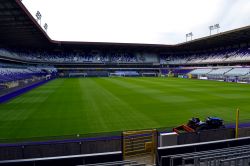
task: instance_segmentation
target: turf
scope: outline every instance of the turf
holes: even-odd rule
[[[180,79],[174,78],[72,78],[70,79],[57,79],[50,82],[16,98],[6,103],[0,105],[0,139],[8,139],[42,137],[71,135],[97,133],[138,129],[172,127],[186,122],[190,117],[197,116],[203,119],[207,116],[217,116],[223,118],[227,123],[234,122],[235,116],[235,111],[238,106],[241,110],[240,115],[241,122],[250,120],[250,85],[244,84],[229,83],[210,81]]]

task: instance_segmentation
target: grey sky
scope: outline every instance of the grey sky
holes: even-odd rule
[[[110,42],[141,43],[175,44],[180,43],[185,41],[185,34],[192,31],[195,39],[209,35],[208,25],[219,23],[221,27],[220,32],[229,30],[245,26],[250,25],[250,0],[24,0],[22,1],[31,13],[33,17],[38,9],[42,14],[42,24],[47,22],[49,26],[48,31],[49,36],[54,40],[77,41]]]

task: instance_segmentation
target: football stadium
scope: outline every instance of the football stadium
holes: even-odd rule
[[[0,0],[0,165],[9,166],[50,166],[54,165],[77,166],[152,166],[203,165],[224,166],[235,165],[244,166],[250,164],[250,31],[249,21],[247,26],[219,32],[220,25],[216,24],[209,26],[210,35],[193,39],[193,32],[186,33],[186,41],[176,44],[154,44],[109,42],[61,41],[51,39],[47,32],[48,24],[41,25],[43,15],[38,11],[34,17],[21,0]],[[212,30],[219,33],[211,34]]]

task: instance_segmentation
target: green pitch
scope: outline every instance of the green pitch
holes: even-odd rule
[[[73,78],[71,79],[57,79],[18,97],[4,104],[0,104],[0,139],[10,139],[58,136],[97,133],[118,131],[139,129],[171,127],[185,123],[192,117],[197,116],[203,119],[207,116],[217,116],[222,118],[229,123],[235,121],[235,111],[238,106],[241,110],[240,115],[241,122],[250,120],[250,85],[209,81],[193,80],[169,78]]]

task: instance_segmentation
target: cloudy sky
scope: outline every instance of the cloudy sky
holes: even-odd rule
[[[74,41],[112,42],[135,43],[174,44],[184,42],[186,39],[185,34],[189,32],[193,32],[193,38],[199,38],[209,35],[209,31],[208,26],[218,23],[221,25],[220,32],[221,32],[245,26],[250,25],[250,0],[22,0],[22,1],[34,17],[37,10],[41,11],[42,17],[42,24],[48,23],[48,33],[51,38],[55,40]]]

